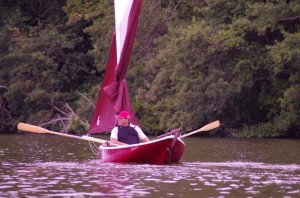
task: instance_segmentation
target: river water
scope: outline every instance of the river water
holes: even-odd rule
[[[88,142],[58,136],[39,134],[24,134],[14,135],[0,135],[0,197],[186,197],[282,197],[300,197],[300,140],[278,139],[234,139],[189,137],[184,139],[186,146],[185,154],[182,163],[169,165],[126,164],[102,163],[91,150]],[[107,139],[107,136],[101,136],[102,139]]]

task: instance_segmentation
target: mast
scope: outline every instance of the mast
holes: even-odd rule
[[[112,36],[111,46],[108,60],[105,75],[100,89],[98,94],[98,98],[88,133],[97,133],[111,130],[115,124],[115,120],[114,116],[119,112],[123,110],[130,112],[132,118],[131,121],[134,124],[138,124],[132,108],[130,101],[127,84],[125,78],[127,69],[129,64],[137,29],[142,4],[142,0],[115,0],[115,31]]]

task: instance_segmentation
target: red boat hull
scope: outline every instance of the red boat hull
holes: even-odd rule
[[[115,147],[100,146],[99,151],[99,158],[104,162],[127,163],[132,163],[155,164],[162,164],[177,163],[181,161],[184,153],[185,144],[179,137],[175,140],[173,135],[165,137],[159,139],[137,144]]]

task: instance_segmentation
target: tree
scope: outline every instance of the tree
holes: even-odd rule
[[[58,108],[63,107],[66,102],[74,102],[76,98],[74,91],[78,89],[88,77],[90,72],[94,71],[93,60],[87,52],[90,48],[90,43],[87,36],[83,31],[84,26],[88,23],[84,21],[75,25],[68,25],[64,26],[61,24],[66,18],[62,11],[62,5],[56,2],[52,2],[48,7],[39,7],[44,10],[44,16],[37,17],[36,24],[27,18],[35,18],[35,13],[31,9],[27,9],[30,3],[21,4],[18,10],[24,10],[16,21],[20,21],[24,15],[31,16],[24,18],[23,22],[19,24],[13,23],[4,24],[11,30],[6,35],[9,39],[9,44],[1,61],[1,84],[7,86],[7,91],[3,94],[3,98],[7,101],[7,109],[12,115],[15,118],[13,122],[15,124],[20,121],[24,121],[32,123],[39,123],[46,122],[55,116],[56,112],[54,107]],[[51,15],[54,11],[58,12],[54,17]],[[56,20],[58,16],[61,20]]]

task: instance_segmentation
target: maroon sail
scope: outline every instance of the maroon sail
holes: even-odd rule
[[[114,116],[119,112],[123,110],[130,112],[132,118],[131,123],[137,124],[136,118],[132,109],[129,97],[127,84],[125,77],[127,69],[129,64],[138,24],[142,1],[143,0],[131,0],[127,1],[121,0],[115,0],[116,18],[116,29],[112,37],[111,47],[106,70],[104,78],[99,92],[95,110],[93,116],[88,133],[97,133],[111,130],[115,124],[115,120]]]

